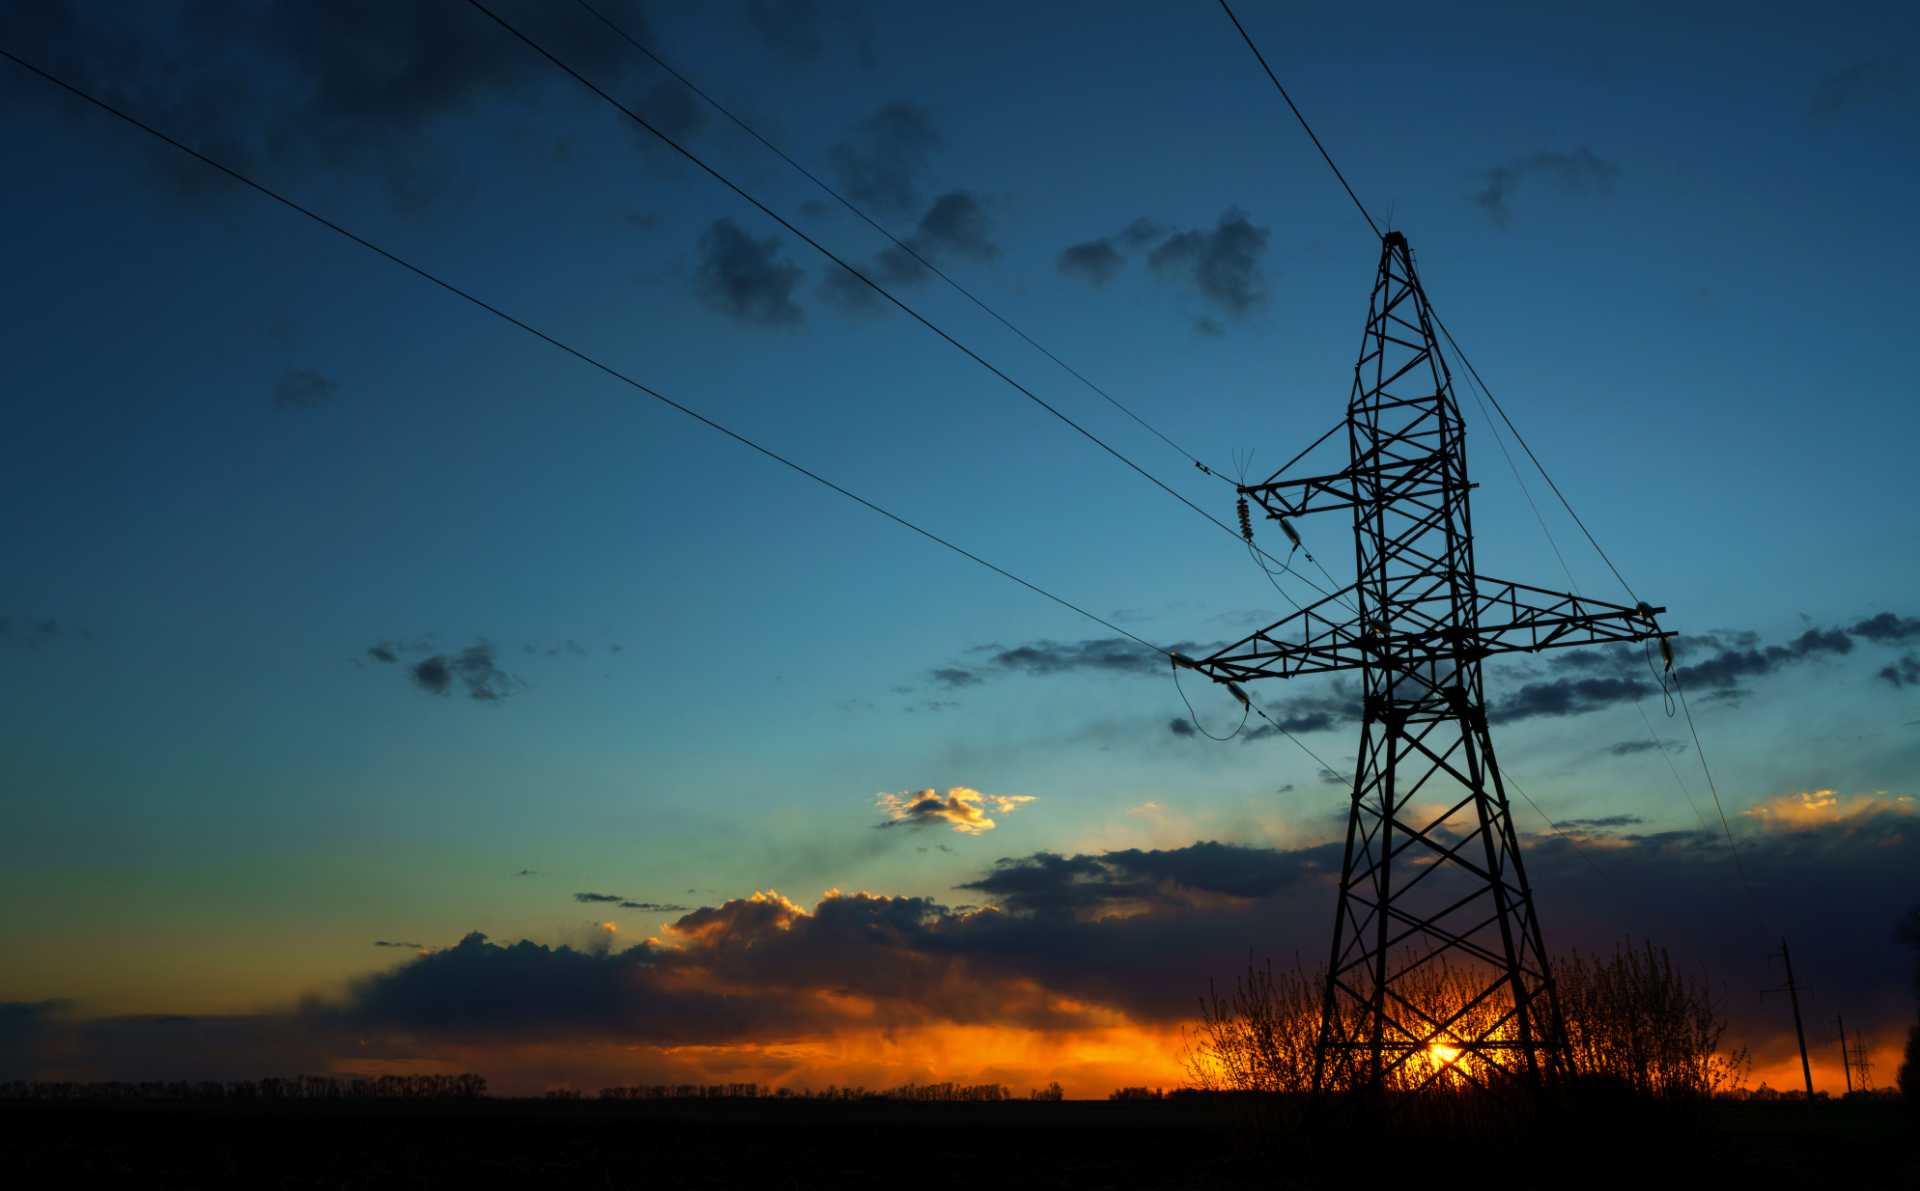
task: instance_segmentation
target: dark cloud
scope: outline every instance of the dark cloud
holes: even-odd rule
[[[818,0],[748,0],[746,7],[748,23],[770,49],[794,61],[811,62],[819,59],[831,41],[840,40],[849,45],[862,65],[870,68],[875,62],[870,18],[863,6],[843,3],[824,5]]]
[[[956,256],[978,261],[990,259],[999,253],[992,239],[988,216],[977,196],[967,190],[956,190],[940,196],[922,217],[913,244],[929,260],[947,256]]]
[[[1218,337],[1224,335],[1226,331],[1225,324],[1216,319],[1203,316],[1195,320],[1193,326],[1194,333],[1207,337]]]
[[[1639,816],[1628,814],[1615,815],[1593,818],[1565,819],[1558,821],[1558,826],[1565,828],[1596,830],[1605,830],[1645,824],[1645,820]]]
[[[684,912],[690,908],[683,905],[630,899],[622,895],[593,892],[576,892],[572,896],[576,902],[584,904],[609,904],[621,909],[648,912]]]
[[[1056,262],[1057,269],[1063,275],[1083,281],[1097,288],[1105,285],[1122,270],[1125,263],[1124,252],[1138,251],[1166,235],[1167,229],[1157,221],[1143,216],[1134,220],[1119,232],[1070,245],[1061,252]]]
[[[709,111],[687,87],[673,80],[663,80],[649,89],[636,106],[636,110],[662,132],[676,140],[682,140],[703,130],[709,121]],[[632,125],[633,132],[654,144],[651,135],[637,125]]]
[[[1261,262],[1270,238],[1269,230],[1252,224],[1244,211],[1230,207],[1212,230],[1192,229],[1172,234],[1151,251],[1148,263],[1157,277],[1187,285],[1230,317],[1242,316],[1266,300]]]
[[[368,647],[364,655],[367,659],[384,664],[395,663],[403,657],[437,652],[430,636],[421,636],[408,640],[384,639]]]
[[[998,645],[978,646],[968,651],[988,654],[982,663],[973,671],[951,666],[933,671],[934,680],[949,686],[969,685],[993,674],[1020,674],[1036,676],[1081,672],[1162,676],[1169,671],[1168,659],[1123,636],[1064,642],[1042,639],[1010,647]],[[1188,656],[1199,656],[1215,647],[1180,641],[1173,648]],[[962,673],[970,677],[963,679],[956,677]]]
[[[1604,195],[1610,193],[1620,173],[1618,165],[1597,157],[1589,148],[1581,147],[1569,153],[1546,151],[1537,152],[1485,170],[1483,188],[1472,197],[1496,227],[1505,228],[1511,223],[1511,199],[1524,185],[1538,183],[1554,186],[1563,193],[1577,195]]]
[[[770,892],[687,911],[651,940],[617,951],[609,935],[588,948],[495,942],[478,932],[356,982],[343,997],[228,1031],[205,1018],[167,1024],[121,1019],[77,1029],[47,1003],[0,1007],[0,1077],[54,1068],[139,1078],[164,1065],[177,1078],[238,1061],[241,1075],[316,1068],[338,1054],[432,1056],[461,1043],[615,1042],[634,1047],[727,1046],[951,1022],[1068,1031],[1125,1020],[1170,1027],[1192,1019],[1210,981],[1232,980],[1249,958],[1322,955],[1344,846],[1337,842],[1287,849],[1208,841],[1179,848],[1010,856],[962,886],[990,902],[974,910],[919,897],[830,893],[809,909]],[[1709,974],[1717,988],[1750,989],[1777,982],[1763,956],[1785,933],[1826,987],[1847,989],[1849,1023],[1868,1031],[1904,1029],[1911,1018],[1906,952],[1887,943],[1892,925],[1912,903],[1912,873],[1920,868],[1920,833],[1897,799],[1846,802],[1799,797],[1736,819],[1750,891],[1729,896],[1737,881],[1717,832],[1627,832],[1632,815],[1576,821],[1610,833],[1608,848],[1578,847],[1562,837],[1528,837],[1527,865],[1551,949],[1611,952],[1623,936],[1670,947],[1676,968]],[[1730,996],[1731,1042],[1783,1061],[1794,1044],[1775,1003]],[[288,1046],[296,1039],[312,1053],[299,1062]]]
[[[1653,688],[1647,683],[1627,677],[1584,677],[1557,679],[1526,683],[1512,691],[1490,698],[1489,719],[1498,722],[1510,722],[1539,717],[1558,717],[1582,714],[1636,699],[1652,692]]]
[[[943,140],[935,129],[930,112],[925,107],[904,100],[888,103],[860,124],[849,138],[832,146],[830,157],[841,191],[856,203],[883,214],[904,214],[918,206],[921,185],[932,155]]]
[[[793,325],[803,320],[803,313],[792,294],[802,276],[801,268],[779,258],[780,242],[777,237],[757,241],[740,229],[730,217],[716,220],[700,238],[695,278],[695,291],[708,306],[745,324],[768,326]]]
[[[1342,721],[1329,711],[1314,710],[1285,713],[1275,716],[1273,722],[1254,725],[1243,731],[1241,735],[1242,740],[1249,743],[1270,737],[1285,734],[1301,734],[1328,730],[1341,725]],[[1354,709],[1350,707],[1345,709],[1350,717]]]
[[[325,4],[200,0],[194,4],[117,6],[51,2],[11,6],[3,25],[7,45],[19,54],[242,170],[269,164],[277,175],[313,169],[381,178],[396,206],[418,208],[439,193],[445,171],[436,133],[440,124],[506,97],[526,102],[572,85],[524,45],[473,13],[456,20],[428,5],[362,0]],[[589,22],[558,19],[535,0],[505,0],[502,14],[589,76],[617,83],[634,59]],[[154,158],[166,178],[194,190],[218,184],[215,174],[174,155]],[[609,14],[643,40],[647,35],[637,0],[614,0]],[[40,103],[56,99],[46,84],[16,78],[0,85]],[[61,100],[70,114],[82,110]]]
[[[1056,266],[1060,273],[1095,286],[1103,286],[1115,277],[1124,266],[1125,259],[1109,239],[1098,239],[1068,246],[1061,252]]]
[[[1848,631],[1855,635],[1878,644],[1890,644],[1920,638],[1920,618],[1902,617],[1892,613],[1883,612],[1854,624]]]
[[[380,940],[374,940],[372,946],[379,948],[393,948],[419,951],[427,949],[423,944],[415,942]]]
[[[1850,654],[1854,646],[1853,634],[1872,640],[1894,640],[1908,622],[1886,613],[1848,629],[1811,627],[1787,643],[1761,646],[1756,635],[1743,632],[1706,633],[1676,639],[1676,654],[1681,662],[1674,671],[1681,688],[1698,693],[1704,700],[1737,701],[1749,692],[1739,684],[1807,661]],[[1574,675],[1528,682],[1490,699],[1490,718],[1500,721],[1578,715],[1658,693],[1653,671],[1641,677],[1630,658],[1627,673],[1598,675],[1591,672],[1617,665],[1618,651],[1607,648],[1565,652],[1550,661],[1549,669],[1577,671]]]
[[[1609,755],[1617,757],[1635,755],[1664,749],[1670,752],[1684,751],[1685,745],[1674,741],[1658,741],[1651,739],[1630,739],[1609,745],[1603,751]]]
[[[1904,82],[1904,66],[1897,58],[1881,57],[1853,63],[1825,74],[1817,80],[1810,99],[1809,112],[1814,118],[1832,118],[1848,108],[1872,99],[1894,93]]]
[[[276,382],[273,389],[273,398],[276,406],[283,409],[312,409],[331,403],[338,391],[338,384],[312,369],[297,369],[287,373]]]
[[[1895,687],[1920,686],[1920,657],[1913,654],[1907,654],[1877,671],[1877,677]]]
[[[817,199],[809,199],[801,201],[799,208],[802,214],[810,218],[824,218],[835,213],[839,208],[833,204]]]
[[[1159,222],[1148,217],[1143,216],[1135,219],[1114,238],[1131,250],[1141,249],[1165,234],[1167,229]]]
[[[409,673],[416,686],[431,694],[447,696],[458,682],[475,701],[497,701],[520,689],[519,681],[496,665],[492,645],[481,640],[456,654],[436,654],[410,666]]]
[[[10,615],[0,615],[0,642],[35,652],[71,636],[90,640],[91,634],[85,629],[73,629],[50,617],[17,617]]]
[[[795,59],[811,61],[819,57],[822,49],[820,5],[817,0],[747,0],[746,13],[750,25],[771,48]]]
[[[1196,735],[1196,730],[1190,719],[1182,717],[1172,717],[1168,723],[1169,731],[1175,736],[1190,737]]]
[[[983,204],[971,193],[960,189],[941,196],[929,207],[912,236],[877,253],[861,274],[882,286],[895,287],[917,284],[933,276],[929,264],[937,267],[945,260],[956,256],[981,262],[993,258],[1000,251],[992,239],[989,219]],[[857,312],[877,310],[886,302],[882,295],[844,268],[829,274],[819,290],[824,299],[844,309]]]
[[[1134,849],[1068,857],[1046,852],[997,861],[988,875],[955,887],[988,895],[1010,912],[1054,915],[1093,916],[1120,902],[1182,901],[1189,892],[1250,899],[1267,897],[1317,872],[1338,871],[1340,856],[1331,845],[1294,852],[1204,841],[1180,849],[1147,851]]]

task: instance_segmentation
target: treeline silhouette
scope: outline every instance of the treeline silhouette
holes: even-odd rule
[[[305,1075],[242,1081],[118,1081],[96,1082],[60,1081],[15,1081],[0,1083],[0,1101],[162,1101],[197,1102],[395,1100],[472,1100],[486,1096],[487,1079],[475,1073],[454,1075],[388,1075],[366,1078]]]
[[[831,1085],[819,1090],[764,1087],[754,1083],[651,1085],[601,1088],[597,1098],[604,1101],[776,1100],[951,1103],[986,1103],[1011,1101],[1018,1098],[1004,1084],[910,1083],[887,1089]],[[1064,1095],[1056,1082],[1045,1089],[1031,1089],[1026,1100],[1061,1100]]]
[[[1901,1066],[1897,1076],[1897,1084],[1908,1106],[1920,1114],[1920,1020],[1910,1028]],[[1895,940],[1915,949],[1914,990],[1916,1001],[1920,1003],[1920,906],[1909,910],[1896,926]]]
[[[1727,1021],[1705,982],[1676,970],[1665,948],[1619,948],[1611,958],[1572,953],[1554,959],[1554,972],[1574,1074],[1582,1079],[1660,1098],[1709,1096],[1741,1085],[1752,1063],[1745,1048],[1723,1050]],[[1202,1000],[1202,1021],[1189,1039],[1185,1065],[1196,1087],[1215,1091],[1300,1092],[1311,1090],[1325,984],[1324,972],[1282,972],[1252,965],[1227,996],[1212,992]],[[1418,1011],[1440,1021],[1456,1021],[1460,1037],[1482,1036],[1502,1011],[1493,997],[1474,1002],[1485,982],[1483,974],[1439,959],[1416,968],[1396,989]],[[1419,1055],[1386,1078],[1388,1090],[1410,1090],[1438,1070],[1446,1087],[1467,1082],[1444,1070],[1448,1055]],[[1348,1037],[1365,1037],[1362,1014],[1349,1006]],[[1364,1076],[1364,1072],[1344,1073],[1329,1067],[1335,1086]],[[1472,1056],[1458,1056],[1457,1065],[1474,1064]]]

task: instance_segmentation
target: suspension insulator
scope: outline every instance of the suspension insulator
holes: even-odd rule
[[[1248,501],[1245,496],[1241,496],[1236,503],[1241,535],[1246,542],[1251,543],[1253,539],[1253,532]]]
[[[1285,535],[1289,541],[1292,549],[1298,550],[1303,545],[1300,537],[1290,521],[1284,517],[1276,518]]]
[[[1660,637],[1659,643],[1665,671],[1672,672],[1674,661],[1674,653],[1670,638]]]

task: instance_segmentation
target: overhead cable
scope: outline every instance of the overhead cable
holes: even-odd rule
[[[1230,536],[1240,537],[1235,530],[986,359],[895,294],[770,207],[590,79],[479,0],[467,0],[470,6],[701,170],[877,294],[1043,410]],[[1327,594],[1316,582],[1268,554],[1272,561],[1320,594]]]
[[[688,89],[741,130],[894,245],[1063,370],[1189,461],[1204,474],[1232,482],[1031,336],[942,269],[907,240],[902,239],[748,123],[587,0],[576,0],[578,6]]]
[[[1159,655],[1166,656],[1168,651],[1069,600],[1043,588],[855,492],[544,331],[450,281],[402,257],[274,189],[197,150],[156,127],[0,47],[0,56],[80,99],[120,119],[241,184],[324,227],[372,253],[559,350],[656,401],[921,536],[1123,636]]]

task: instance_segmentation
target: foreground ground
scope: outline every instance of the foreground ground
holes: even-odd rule
[[[12,1186],[89,1185],[95,1178],[152,1187],[490,1186],[508,1180],[558,1187],[977,1188],[1305,1188],[1427,1183],[1507,1187],[1920,1187],[1915,1121],[1901,1103],[1717,1104],[1685,1113],[1637,1105],[1577,1106],[1548,1120],[1519,1124],[1498,1114],[1389,1126],[1390,1135],[1362,1122],[1303,1121],[1284,1106],[1213,1102],[936,1104],[747,1102],[636,1105],[491,1100],[465,1103],[297,1102],[274,1105],[0,1105],[0,1134]]]

